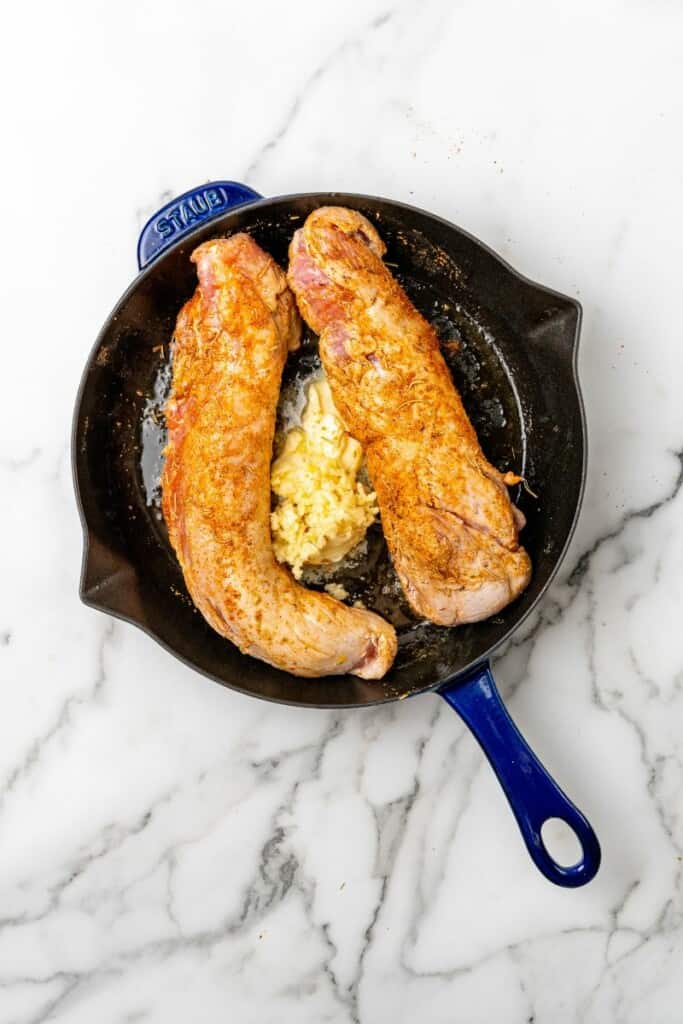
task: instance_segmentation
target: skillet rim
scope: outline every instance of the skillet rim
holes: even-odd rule
[[[582,305],[578,300],[525,276],[479,238],[445,218],[419,207],[386,197],[357,193],[332,191],[295,193],[263,198],[238,205],[183,235],[140,270],[120,297],[105,320],[90,350],[80,378],[71,425],[71,466],[75,497],[82,529],[83,545],[79,583],[79,596],[83,604],[138,628],[179,661],[201,676],[248,697],[281,705],[314,710],[351,710],[373,707],[411,698],[420,694],[437,692],[491,659],[538,607],[559,572],[575,533],[585,493],[588,455],[587,421],[578,370],[579,341],[583,315]],[[385,691],[376,699],[366,701],[315,703],[260,694],[206,671],[182,655],[145,623],[132,616],[93,600],[86,586],[90,562],[92,531],[87,519],[79,474],[78,438],[82,427],[81,409],[89,375],[104,340],[118,311],[163,259],[182,246],[187,246],[211,225],[219,231],[230,218],[244,212],[264,208],[277,203],[291,203],[302,199],[320,201],[322,205],[342,204],[346,200],[385,204],[399,211],[405,210],[430,220],[469,240],[492,257],[516,280],[527,286],[570,305],[576,314],[570,356],[571,377],[578,406],[580,426],[580,481],[571,523],[561,550],[543,585],[530,605],[486,651],[474,658],[458,671],[427,685],[406,693],[392,695]]]

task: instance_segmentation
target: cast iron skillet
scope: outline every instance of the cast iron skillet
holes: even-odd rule
[[[551,779],[516,729],[496,690],[487,660],[537,604],[556,572],[571,538],[582,497],[585,467],[585,422],[575,366],[581,311],[577,302],[524,279],[476,239],[436,216],[391,200],[338,193],[309,194],[263,199],[246,186],[219,181],[188,192],[159,211],[143,229],[138,248],[140,272],[105,323],[85,368],[77,401],[73,435],[73,467],[84,532],[81,596],[85,603],[137,625],[192,668],[232,688],[263,699],[309,707],[364,707],[436,690],[459,712],[482,746],[502,784],[533,860],[547,878],[561,886],[578,887],[593,878],[601,861],[598,841],[588,822]],[[367,555],[358,566],[337,575],[354,597],[359,597],[396,623],[401,641],[395,665],[381,684],[350,677],[303,680],[243,655],[211,629],[194,607],[168,540],[154,491],[163,445],[162,426],[157,425],[170,343],[178,311],[194,290],[197,278],[189,254],[204,239],[246,230],[285,267],[290,236],[312,210],[328,203],[356,208],[374,222],[388,247],[387,260],[417,306],[437,327],[444,352],[487,456],[498,468],[523,473],[529,488],[512,495],[528,519],[522,538],[533,562],[533,578],[526,592],[499,615],[475,625],[447,630],[413,620],[402,599],[378,526],[370,536]],[[579,863],[563,867],[552,858],[541,839],[541,827],[548,818],[563,818],[577,835],[583,850]],[[315,339],[310,335],[301,352],[293,356],[285,380],[304,372],[315,363]]]

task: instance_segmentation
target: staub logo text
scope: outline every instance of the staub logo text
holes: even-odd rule
[[[155,229],[162,238],[167,238],[191,224],[202,220],[212,211],[226,206],[227,202],[223,189],[216,187],[207,187],[180,201],[164,213],[155,223]]]

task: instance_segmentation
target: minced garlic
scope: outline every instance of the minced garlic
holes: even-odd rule
[[[304,565],[321,565],[338,562],[360,542],[378,513],[376,497],[357,477],[363,459],[361,445],[347,433],[333,402],[329,385],[324,377],[311,382],[308,388],[306,405],[301,418],[301,426],[289,430],[271,470],[271,487],[279,501],[271,515],[271,528],[274,551],[277,559],[290,565],[295,576],[300,579]]]

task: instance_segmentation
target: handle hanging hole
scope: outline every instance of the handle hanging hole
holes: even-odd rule
[[[568,868],[579,864],[583,858],[583,851],[580,841],[570,825],[561,818],[551,817],[546,820],[541,827],[541,838],[546,851],[554,861],[562,867]]]

